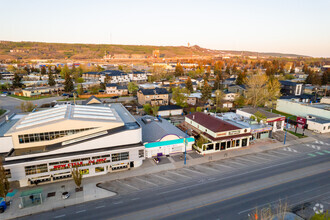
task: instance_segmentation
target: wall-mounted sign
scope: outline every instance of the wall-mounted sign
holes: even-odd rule
[[[54,168],[55,169],[70,167],[73,167],[83,165],[83,162],[82,161],[80,162],[71,163],[59,165],[55,165]],[[98,163],[102,163],[106,161],[106,158],[102,158],[102,159],[93,160],[89,160],[88,163],[91,164]]]
[[[240,134],[240,131],[229,131],[228,133],[229,135],[233,135]]]
[[[221,136],[225,136],[227,134],[225,133],[217,133],[216,135],[217,137]]]
[[[304,125],[307,123],[307,119],[302,117],[297,117],[297,123]]]

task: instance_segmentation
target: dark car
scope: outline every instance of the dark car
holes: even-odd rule
[[[120,97],[118,96],[115,96],[111,97],[111,99],[118,99]]]
[[[64,93],[63,92],[62,96],[68,96],[68,94]]]
[[[152,159],[154,160],[153,161],[157,164],[160,162],[160,158],[156,157]]]

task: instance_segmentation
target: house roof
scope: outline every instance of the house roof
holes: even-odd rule
[[[279,80],[280,83],[285,86],[296,86],[297,84],[298,83],[290,81],[284,80]]]
[[[274,118],[283,117],[282,115],[273,113],[271,112],[265,111],[264,109],[258,108],[249,107],[240,109],[239,110],[249,113],[253,115],[257,112],[259,111],[261,113],[267,117],[265,118]]]
[[[148,95],[163,94],[168,94],[169,92],[164,88],[157,88],[153,89],[140,89],[140,91],[141,91],[143,95]]]
[[[119,70],[106,70],[99,73],[103,74],[101,75],[117,76],[123,76],[128,74],[124,72]]]
[[[168,105],[164,106],[160,106],[158,111],[165,111],[169,110],[184,109],[182,107],[175,105]]]
[[[86,100],[82,102],[84,104],[82,105],[87,105],[93,100],[95,100],[100,104],[103,102],[98,98],[93,95],[91,96]],[[95,104],[94,102],[93,104]]]
[[[108,83],[107,82],[106,87],[115,87],[119,90],[128,89],[127,86],[118,85],[114,83]]]
[[[220,132],[234,130],[240,129],[240,128],[222,120],[204,113],[199,112],[195,112],[195,113],[187,115],[186,117],[197,123],[214,132]]]

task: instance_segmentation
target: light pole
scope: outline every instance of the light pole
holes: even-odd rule
[[[284,146],[286,142],[286,138],[288,129],[288,121],[290,117],[294,117],[293,116],[289,116],[288,118],[287,116],[286,129],[284,139]]]
[[[188,137],[187,132],[189,130],[186,130],[186,138],[184,139],[185,149],[185,154],[184,161],[184,165],[186,165],[186,152],[188,140],[187,137]]]

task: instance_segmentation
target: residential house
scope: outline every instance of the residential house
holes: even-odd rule
[[[142,71],[134,71],[136,70],[132,71],[132,72],[128,74],[130,79],[130,81],[134,82],[138,82],[138,83],[142,82],[146,82],[148,80],[146,72]]]
[[[107,85],[106,83],[106,88],[105,92],[108,94],[112,94],[120,96],[124,95],[128,95],[128,90],[127,86],[123,86],[112,83],[108,83]]]
[[[228,92],[237,93],[241,95],[245,96],[246,90],[246,86],[244,85],[231,85],[229,86],[228,87]]]
[[[293,82],[285,80],[281,80],[279,81],[281,84],[281,94],[284,95],[293,95],[298,96],[303,94],[304,92],[304,84],[300,83]]]
[[[107,71],[102,71],[100,74],[100,81],[104,83],[115,83],[126,84],[130,82],[130,79],[127,73],[124,72],[119,70],[105,70]],[[108,79],[108,80],[105,79],[109,78]]]
[[[156,88],[152,89],[142,89],[138,90],[137,95],[138,99],[138,103],[141,105],[148,104],[146,103],[153,105],[168,105],[169,101],[169,92],[164,88]]]

